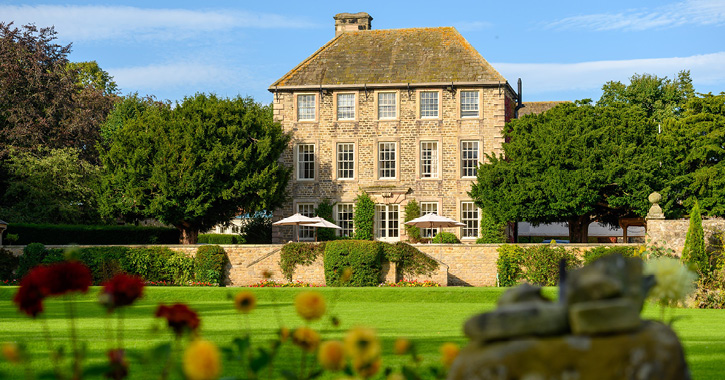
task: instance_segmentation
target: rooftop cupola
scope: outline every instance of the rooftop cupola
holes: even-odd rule
[[[339,13],[334,16],[335,22],[335,37],[346,32],[365,30],[371,30],[371,22],[373,19],[368,13],[362,12],[357,13]]]

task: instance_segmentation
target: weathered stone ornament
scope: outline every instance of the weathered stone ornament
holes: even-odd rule
[[[510,289],[501,296],[496,310],[472,317],[464,325],[464,332],[471,340],[451,368],[448,379],[506,380],[511,379],[533,380],[540,379],[614,379],[658,380],[691,379],[679,340],[669,327],[658,322],[642,321],[639,315],[648,292],[654,284],[653,276],[643,276],[641,259],[611,255],[600,259],[585,267],[568,273],[561,271],[559,301],[554,303],[542,296],[540,287],[526,284]]]
[[[646,217],[647,220],[664,220],[665,216],[659,204],[661,200],[661,196],[658,192],[654,192],[649,195],[648,199],[652,205],[650,208]]]

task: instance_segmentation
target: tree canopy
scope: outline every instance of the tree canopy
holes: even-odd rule
[[[289,140],[278,124],[273,122],[271,108],[255,103],[249,98],[221,99],[213,95],[198,94],[184,99],[173,107],[167,103],[146,104],[135,109],[135,114],[127,118],[112,114],[111,119],[122,120],[120,127],[114,131],[108,145],[100,147],[100,156],[103,166],[101,177],[100,210],[107,218],[120,216],[126,219],[150,217],[175,226],[182,232],[182,243],[194,243],[199,231],[227,221],[237,214],[274,209],[283,202],[290,170],[277,163]],[[117,112],[127,112],[129,107],[120,107]]]
[[[683,71],[673,80],[646,74],[632,76],[629,86],[616,81],[604,84],[602,97],[594,105],[588,100],[562,104],[540,115],[528,115],[507,124],[502,157],[487,156],[487,162],[479,166],[477,182],[473,186],[470,194],[484,213],[489,213],[498,221],[528,221],[534,224],[560,222],[567,222],[570,230],[570,239],[575,242],[587,242],[587,226],[594,220],[616,227],[621,217],[645,216],[650,205],[647,200],[648,193],[666,188],[673,173],[678,173],[678,162],[666,156],[666,151],[663,147],[664,137],[660,135],[663,123],[669,123],[687,113],[684,106],[694,95],[688,71]]]

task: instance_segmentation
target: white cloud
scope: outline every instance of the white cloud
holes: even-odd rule
[[[547,26],[554,29],[588,29],[600,31],[619,30],[640,31],[650,29],[660,29],[688,25],[718,25],[725,24],[725,1],[719,0],[688,0],[681,2],[662,6],[652,9],[632,9],[616,13],[605,13],[574,16],[551,22]]]
[[[305,28],[317,26],[305,20],[274,14],[233,11],[206,11],[179,9],[157,9],[122,6],[89,6],[23,5],[19,6],[7,5],[0,5],[0,18],[6,22],[13,21],[18,25],[33,23],[40,27],[54,25],[63,38],[74,41],[130,38],[177,39],[189,37],[199,33],[245,28]]]
[[[653,74],[661,77],[666,76],[672,78],[681,70],[690,70],[696,90],[700,84],[708,86],[725,82],[725,52],[716,53],[683,57],[625,60],[613,61],[598,61],[575,63],[492,63],[511,83],[515,83],[516,78],[521,77],[524,85],[524,93],[534,94],[561,91],[586,90],[596,90],[601,88],[604,83],[614,80],[626,82],[634,74]]]

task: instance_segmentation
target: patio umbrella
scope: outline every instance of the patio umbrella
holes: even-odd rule
[[[319,222],[318,220],[310,217],[307,217],[298,213],[273,223],[273,225],[295,225],[293,226],[306,225]],[[299,236],[297,236],[297,241],[299,241]]]
[[[404,224],[422,228],[433,228],[454,227],[458,227],[465,226],[465,224],[443,216],[440,216],[434,213],[430,213],[423,216],[414,219]]]
[[[301,224],[302,226],[309,227],[314,227],[315,229],[315,241],[317,241],[317,228],[327,228],[340,229],[342,228],[328,221],[323,218],[318,216],[318,217],[311,218],[316,220],[316,222],[314,223],[305,223]]]

